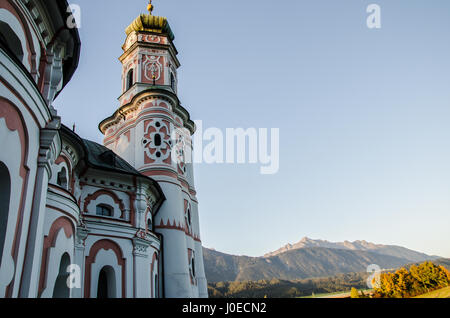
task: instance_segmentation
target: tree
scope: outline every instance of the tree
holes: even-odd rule
[[[441,266],[439,266],[439,279],[438,277],[440,287],[448,287],[450,284],[450,273],[445,267]]]
[[[427,292],[446,287],[450,285],[450,273],[444,267],[435,265],[431,262],[425,262],[419,265],[412,265],[409,271],[403,267],[394,273],[385,273],[381,274],[380,282],[380,286],[375,289],[375,297],[388,297],[403,298],[416,296]]]
[[[412,278],[410,274],[407,269],[403,268],[401,268],[395,273],[396,279],[395,278],[396,283],[394,287],[393,296],[397,298],[404,298],[409,296],[411,290],[412,282]]]
[[[383,297],[391,297],[393,296],[394,286],[395,286],[394,275],[391,273],[382,273],[380,276],[380,284],[379,288],[374,289]]]
[[[352,287],[351,292],[351,298],[360,298],[359,295],[358,290],[356,288]]]

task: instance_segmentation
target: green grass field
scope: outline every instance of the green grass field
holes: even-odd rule
[[[445,288],[441,289],[422,295],[415,297],[416,298],[450,298],[450,286]],[[313,297],[312,295],[310,296],[300,297],[298,298],[346,298],[350,297],[350,292],[339,292],[337,293],[321,294],[317,294]],[[363,292],[367,295],[370,291],[371,290],[366,290]]]
[[[450,298],[450,287],[445,287],[447,288],[440,289],[426,294],[415,297],[416,298]]]
[[[311,296],[298,297],[301,298],[333,298],[338,296],[345,297],[350,295],[350,292],[338,292],[336,293],[329,293],[315,294],[314,296],[310,295]]]
[[[313,295],[315,296],[309,295],[311,296],[298,297],[301,298],[349,298],[351,293],[350,291],[347,291],[343,292],[329,293],[317,294]],[[369,294],[372,290],[365,290],[363,291],[365,295]],[[360,292],[360,290],[357,291]]]
[[[445,288],[441,289],[422,295],[413,298],[450,298],[450,286]],[[338,293],[333,293],[315,294],[314,296],[310,295],[311,296],[298,297],[301,298],[346,298],[350,297],[350,292],[336,292]],[[364,292],[367,296],[371,291],[372,290],[365,290]]]

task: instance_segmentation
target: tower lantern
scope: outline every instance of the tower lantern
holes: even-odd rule
[[[178,52],[173,42],[175,37],[166,18],[152,15],[154,7],[150,0],[147,8],[149,13],[138,16],[126,29],[127,38],[122,48],[124,52],[119,59],[122,64],[122,94],[119,99],[121,106],[127,103],[138,93],[148,88],[149,85],[159,86],[172,92],[177,94],[177,69],[181,66],[177,57]]]

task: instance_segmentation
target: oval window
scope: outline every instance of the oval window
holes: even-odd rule
[[[160,145],[161,147],[162,141],[161,136],[160,134],[156,134],[155,137],[155,146],[159,147]]]

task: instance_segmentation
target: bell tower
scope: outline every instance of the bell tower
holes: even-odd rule
[[[205,276],[199,224],[198,203],[194,184],[192,158],[192,136],[195,131],[195,125],[191,119],[188,111],[182,106],[177,94],[178,89],[177,73],[180,63],[177,57],[178,52],[173,42],[175,37],[166,18],[152,15],[153,5],[150,0],[148,7],[149,13],[138,16],[126,29],[126,39],[123,47],[123,54],[119,59],[122,64],[122,93],[119,98],[119,105],[114,114],[101,122],[99,127],[104,136],[104,145],[124,159],[141,173],[156,180],[162,189],[166,199],[157,212],[148,210],[148,223],[142,227],[159,235],[162,241],[159,261],[163,264],[160,273],[165,297],[174,298],[207,297],[207,284]]]
[[[152,15],[153,5],[150,3],[148,7],[150,14],[142,14],[131,23],[126,29],[127,38],[122,48],[124,52],[119,59],[122,64],[122,94],[119,99],[121,106],[127,103],[140,92],[153,86],[162,86],[171,90],[175,95],[177,92],[177,70],[180,66],[177,56],[178,53],[173,43],[175,37],[166,18]]]

